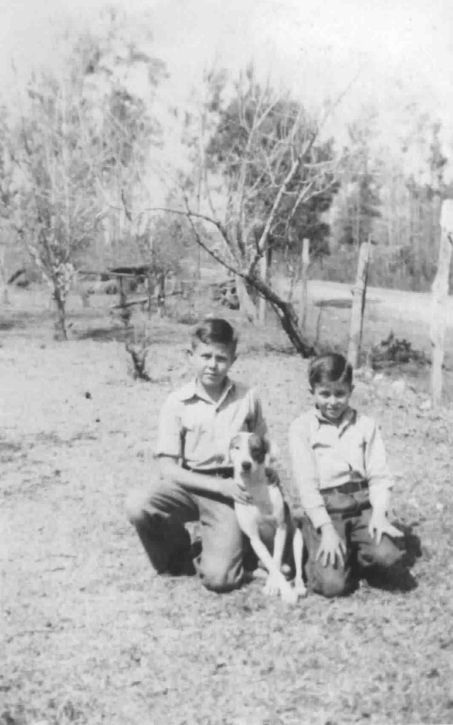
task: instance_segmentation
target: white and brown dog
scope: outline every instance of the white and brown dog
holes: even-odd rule
[[[241,432],[234,436],[230,444],[229,454],[234,470],[235,481],[246,489],[252,500],[250,504],[242,504],[235,502],[235,511],[241,529],[248,538],[256,554],[269,573],[265,587],[265,594],[279,594],[286,603],[295,604],[299,596],[306,596],[306,591],[302,576],[303,539],[301,529],[294,524],[289,508],[284,499],[277,477],[268,475],[265,464],[266,457],[269,452],[269,444],[266,438],[253,433]],[[284,551],[288,536],[292,536],[292,544],[296,573],[293,587],[286,579],[281,570]],[[260,537],[260,528],[268,522],[275,531],[273,557]]]

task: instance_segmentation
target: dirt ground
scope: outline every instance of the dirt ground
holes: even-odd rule
[[[354,401],[381,422],[396,480],[392,517],[405,529],[412,558],[413,588],[377,589],[365,584],[349,598],[333,601],[312,595],[293,609],[263,596],[259,581],[226,596],[206,592],[196,579],[153,577],[137,538],[124,513],[124,498],[131,488],[145,483],[152,465],[158,412],[165,395],[188,376],[183,355],[189,328],[172,320],[155,321],[151,360],[153,383],[138,383],[129,378],[124,345],[96,309],[74,312],[70,342],[54,343],[47,311],[26,292],[0,318],[1,471],[1,623],[0,725],[64,725],[72,723],[123,725],[314,725],[428,723],[453,723],[452,530],[451,461],[453,411],[448,407],[434,413],[423,404],[426,373],[411,378],[403,391],[386,377],[375,384],[358,381]],[[280,472],[296,507],[288,470],[287,431],[291,420],[310,403],[306,382],[306,361],[286,353],[284,338],[251,328],[246,333],[233,375],[259,388],[272,436],[281,450]],[[324,335],[341,344],[348,311],[340,308],[324,312]],[[388,330],[388,318],[373,311],[375,335]],[[318,324],[314,309],[310,325]]]

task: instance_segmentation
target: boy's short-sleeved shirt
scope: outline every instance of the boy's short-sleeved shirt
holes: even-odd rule
[[[163,405],[160,416],[156,456],[169,456],[180,460],[183,466],[194,470],[205,471],[230,467],[229,456],[229,445],[232,437],[241,430],[263,434],[267,431],[260,401],[255,391],[246,386],[227,379],[223,394],[217,402],[212,401],[197,381],[192,381],[179,390],[172,392]]]
[[[290,448],[294,478],[298,488],[303,506],[316,528],[330,520],[325,508],[322,492],[326,493],[329,489],[341,486],[351,481],[366,480],[369,486],[371,504],[386,507],[393,482],[387,463],[383,441],[375,421],[351,408],[347,410],[338,426],[328,421],[315,408],[299,416],[290,427]]]

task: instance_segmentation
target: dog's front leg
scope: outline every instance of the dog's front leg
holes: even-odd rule
[[[253,537],[249,539],[255,552],[268,571],[269,575],[264,589],[266,594],[276,594],[280,591],[282,598],[286,603],[295,604],[297,601],[297,595],[285,578],[277,566],[273,557],[259,537]]]
[[[274,540],[274,548],[273,559],[275,563],[276,568],[280,571],[282,566],[283,558],[284,551],[288,533],[288,527],[285,521],[277,524]]]
[[[303,579],[302,567],[303,565],[303,537],[302,532],[299,526],[296,527],[293,533],[293,552],[295,563],[295,574],[294,587],[297,595],[303,597],[307,595],[307,591]]]
[[[256,554],[267,570],[270,576],[275,582],[286,581],[280,570],[276,566],[272,556],[265,545],[259,537],[260,536],[254,536],[249,539]],[[277,585],[275,593],[280,589]]]
[[[283,600],[288,603],[296,603],[297,599],[297,595],[285,578],[281,571],[284,551],[288,533],[288,527],[286,522],[282,522],[277,525],[274,540],[274,551],[272,559],[273,565],[272,570],[269,570],[269,576],[265,586],[265,592],[268,594],[274,594],[280,592]]]

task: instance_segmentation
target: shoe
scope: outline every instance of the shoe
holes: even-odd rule
[[[175,552],[172,556],[168,564],[167,573],[172,576],[190,576],[195,575],[196,571],[190,549],[182,549]]]
[[[201,553],[201,540],[195,540],[194,542],[185,544],[173,552],[172,556],[168,564],[167,573],[173,576],[192,576],[196,574],[196,568],[194,560],[198,559]]]

